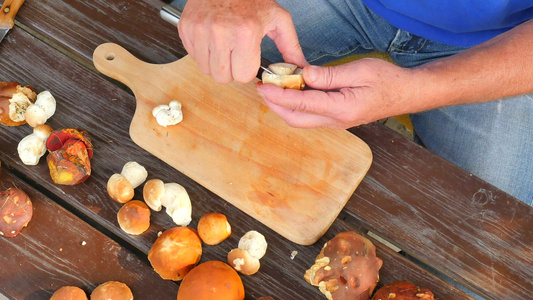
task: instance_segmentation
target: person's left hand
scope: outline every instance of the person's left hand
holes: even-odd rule
[[[303,74],[306,85],[317,90],[303,90],[283,89],[272,84],[257,84],[257,90],[269,108],[281,117],[289,126],[303,128],[324,127],[340,129],[345,129],[411,111],[413,107],[409,107],[412,99],[417,93],[414,82],[411,82],[411,71],[380,59],[365,58],[341,66],[331,67],[308,66],[304,68]]]

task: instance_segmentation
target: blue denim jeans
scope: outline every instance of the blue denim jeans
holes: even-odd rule
[[[411,115],[416,141],[433,152],[528,204],[533,206],[533,93],[489,102],[447,107]],[[277,2],[291,13],[304,54],[311,64],[320,65],[352,55],[378,51],[388,53],[395,63],[403,67],[414,67],[434,60],[461,52],[466,48],[447,45],[416,36],[395,27],[371,11],[359,0],[278,0]],[[271,40],[266,36],[262,43],[262,56],[272,62],[278,62],[284,60]],[[177,0],[172,4],[183,10],[186,0]]]

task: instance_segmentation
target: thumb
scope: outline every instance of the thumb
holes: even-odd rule
[[[268,31],[266,35],[270,37],[274,42],[276,46],[282,55],[285,62],[294,64],[300,67],[306,66],[309,64],[305,58],[300,44],[298,38],[293,22],[289,14],[288,17],[277,19],[275,25],[273,29]]]
[[[346,87],[351,87],[353,83],[352,75],[349,74],[353,72],[350,72],[344,65],[323,67],[310,65],[303,68],[303,75],[305,83],[311,87],[315,89],[328,90],[338,89]]]

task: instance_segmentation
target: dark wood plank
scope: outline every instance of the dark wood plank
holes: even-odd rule
[[[173,169],[134,144],[128,136],[128,126],[134,110],[133,96],[122,90],[98,75],[93,73],[21,30],[13,30],[0,46],[0,56],[5,57],[5,64],[0,66],[0,71],[4,76],[3,80],[11,80],[33,85],[38,91],[49,89],[56,97],[58,104],[57,112],[48,122],[53,128],[70,127],[80,127],[89,131],[94,141],[95,154],[92,160],[93,173],[87,181],[76,186],[57,186],[52,183],[44,159],[36,166],[26,166],[21,163],[16,153],[17,142],[32,131],[28,125],[0,129],[0,157],[8,166],[34,185],[45,191],[53,200],[73,208],[88,219],[97,223],[144,253],[148,252],[158,232],[174,226],[164,212],[153,213],[152,225],[146,234],[135,237],[125,234],[116,224],[116,214],[121,205],[111,200],[107,194],[105,186],[109,176],[119,171],[126,161],[135,160],[148,168],[150,178],[159,178],[167,182],[178,182],[187,189],[193,204],[193,221],[189,227],[196,228],[197,220],[204,214],[211,211],[218,211],[227,215],[233,227],[233,235],[220,245],[205,247],[202,260],[225,260],[227,252],[236,247],[240,237],[249,230],[257,230],[265,235],[269,245],[267,255],[263,258],[261,271],[256,275],[243,277],[248,299],[256,299],[261,296],[270,295],[278,299],[322,299],[320,292],[302,279],[306,269],[311,266],[324,243],[341,231],[357,229],[338,220],[318,243],[311,246],[300,246],[288,241]],[[434,292],[444,299],[465,299],[465,295],[402,257],[379,245],[386,263],[381,281],[407,280],[434,287]],[[294,249],[299,253],[293,261],[289,258]],[[138,188],[136,198],[140,199],[141,195]]]
[[[107,281],[119,281],[128,285],[137,299],[175,299],[179,286],[172,282],[161,279],[146,262],[101,233],[37,191],[24,182],[13,176],[0,167],[0,175],[1,189],[16,187],[26,192],[32,201],[34,213],[31,221],[18,236],[12,238],[0,237],[1,256],[0,261],[0,293],[14,299],[49,299],[54,291],[65,285],[79,286],[89,295],[96,286]],[[157,285],[157,289],[148,287]]]

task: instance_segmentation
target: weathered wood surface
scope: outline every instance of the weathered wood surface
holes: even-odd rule
[[[0,294],[13,299],[49,299],[56,290],[67,285],[80,287],[89,295],[99,284],[109,281],[120,281],[129,286],[136,299],[174,299],[177,293],[178,285],[172,282],[161,279],[146,262],[94,228],[43,195],[24,182],[10,174],[0,166],[0,190],[15,187],[21,189],[30,197],[33,207],[33,216],[27,227],[23,229],[18,236],[11,238],[0,237]],[[147,290],[146,286],[158,286]]]
[[[0,131],[0,154],[4,167],[8,167],[45,192],[54,200],[72,208],[83,218],[108,230],[130,244],[142,255],[147,253],[156,237],[157,232],[175,226],[164,212],[152,213],[152,225],[145,234],[135,237],[125,234],[118,226],[115,216],[122,204],[114,202],[107,194],[106,181],[114,172],[119,172],[126,161],[134,160],[147,167],[149,178],[159,178],[166,182],[178,182],[186,188],[193,204],[193,221],[189,227],[196,228],[198,219],[207,212],[216,211],[225,213],[233,227],[233,235],[219,246],[205,246],[202,261],[213,260],[225,260],[226,254],[238,245],[238,239],[249,230],[257,230],[264,234],[270,246],[262,262],[261,272],[253,276],[242,276],[248,299],[256,299],[261,296],[270,295],[278,299],[322,299],[321,295],[316,288],[306,283],[303,278],[304,271],[311,265],[324,243],[341,231],[352,230],[364,233],[361,228],[337,220],[327,233],[315,245],[301,246],[288,241],[183,175],[134,144],[128,136],[128,130],[134,107],[134,97],[121,89],[22,31],[12,32],[0,47],[0,56],[7,58],[5,66],[17,66],[16,68],[0,66],[4,79],[33,85],[39,92],[47,88],[55,95],[58,105],[56,113],[47,123],[54,128],[78,127],[88,130],[94,142],[95,154],[91,161],[93,173],[86,182],[73,187],[53,185],[44,159],[36,166],[26,166],[21,163],[16,152],[18,141],[31,132],[30,126],[4,127]],[[402,256],[377,243],[378,254],[386,263],[381,276],[382,284],[402,279],[413,281],[420,285],[431,287],[433,291],[443,299],[466,299],[464,294],[410,262]],[[299,253],[294,260],[289,259],[292,251]],[[141,199],[141,190],[137,189],[136,199]],[[40,59],[29,60],[32,56]]]
[[[372,124],[351,130],[372,148],[374,156],[373,165],[343,212],[349,222],[359,221],[409,253],[490,299],[520,299],[529,297],[533,280],[533,260],[531,252],[533,212],[531,208],[449,164],[378,124]],[[92,65],[90,58],[95,47],[104,42],[114,42],[121,45],[141,59],[156,63],[164,63],[176,60],[185,54],[175,29],[159,18],[158,12],[163,3],[157,0],[129,1],[51,1],[27,1],[19,13],[18,21],[23,27],[64,51],[87,67]],[[81,107],[87,112],[83,124],[91,131],[97,132],[96,142],[102,146],[100,159],[109,155],[114,158],[96,169],[93,180],[101,183],[110,174],[119,171],[123,163],[130,159],[152,164],[152,158],[136,148],[120,130],[127,127],[133,113],[132,96],[113,86],[95,84],[96,76],[70,81],[78,76],[79,69],[70,70],[72,61],[57,67],[64,70],[62,75],[46,70],[46,64],[39,69],[26,62],[15,61],[8,66],[2,65],[1,75],[37,84],[39,88],[53,87],[66,103],[95,102]],[[84,213],[100,215],[106,221],[118,208],[117,204],[100,201],[107,196],[103,188],[97,188],[84,198],[71,198]],[[190,187],[194,199],[217,199],[211,193],[196,185],[181,174],[156,163],[153,172],[163,179],[180,181]],[[1,154],[9,156],[14,167],[33,179],[39,178],[40,184],[46,182],[44,166],[40,165],[38,171],[21,166],[14,155],[14,148],[4,149]],[[64,111],[52,119],[54,126],[76,126],[76,107],[64,105]],[[47,57],[52,60],[55,56],[27,46],[20,49],[20,59],[27,60],[32,57]],[[57,195],[90,191],[81,187],[59,189],[44,183]],[[158,229],[170,226],[170,222],[161,217],[155,219],[154,230],[147,234],[153,236]],[[230,215],[240,216],[238,211],[219,200],[215,208],[223,208]],[[145,251],[150,243],[124,238]],[[12,144],[23,136],[11,130],[7,135]],[[10,32],[7,39],[15,44],[17,36]],[[103,120],[111,120],[116,130],[106,124]],[[93,95],[80,94],[85,90],[94,91]],[[115,227],[103,221],[113,232]],[[0,56],[3,49],[5,45],[0,43]],[[243,222],[254,222],[245,218]]]

